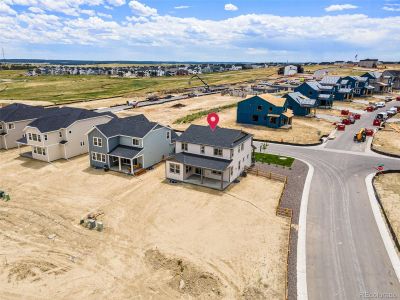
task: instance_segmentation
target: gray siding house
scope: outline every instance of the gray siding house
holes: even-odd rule
[[[170,156],[174,151],[174,143],[176,135],[172,129],[154,122],[150,122],[144,115],[138,115],[130,117],[118,119],[114,119],[108,123],[96,126],[87,133],[91,166],[97,168],[108,168],[115,171],[124,173],[133,174],[142,169],[148,168],[156,164]]]
[[[23,137],[23,131],[26,126],[38,118],[47,114],[51,113],[54,109],[46,109],[40,106],[32,106],[23,104],[19,104],[15,103],[6,106],[0,109],[0,149],[6,149],[16,148],[18,145],[17,141]]]

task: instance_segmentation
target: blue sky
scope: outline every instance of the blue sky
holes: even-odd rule
[[[400,60],[400,0],[345,0],[341,1],[249,0],[97,0],[0,0],[0,47],[4,48],[7,58],[77,59],[112,60],[166,60],[189,61],[300,61],[351,60],[357,53],[360,58],[374,57],[386,60]]]

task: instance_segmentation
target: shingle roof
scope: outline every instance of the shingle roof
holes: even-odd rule
[[[135,158],[143,149],[143,148],[132,147],[126,146],[120,146],[122,145],[118,146],[113,150],[108,155],[131,159]]]
[[[150,122],[143,114],[124,118],[114,119],[109,122],[108,123],[96,126],[106,137],[110,137],[114,136],[121,135],[132,137],[142,138],[155,127],[158,123]]]
[[[315,99],[311,99],[305,96],[299,92],[294,92],[292,93],[288,93],[287,96],[294,100],[296,102],[302,107],[313,107],[316,105],[316,101]]]
[[[53,110],[51,114],[41,117],[29,124],[30,127],[34,127],[38,129],[42,133],[54,131],[64,128],[66,128],[75,122],[79,120],[87,119],[96,117],[104,115],[108,115],[115,118],[115,115],[109,112],[103,113],[99,113],[92,111],[84,109],[67,107],[61,107]]]
[[[274,105],[279,107],[283,107],[285,105],[286,101],[286,99],[284,98],[277,97],[273,95],[269,94],[263,94],[257,96],[264,100]],[[255,96],[253,96],[248,99],[250,99]]]
[[[340,76],[324,76],[320,82],[321,84],[334,85],[338,83],[341,78]]]
[[[180,136],[175,141],[212,146],[226,148],[230,148],[234,147],[239,144],[251,137],[251,135],[243,131],[218,127],[213,131],[207,126],[194,125],[190,125],[190,127]]]
[[[195,167],[203,168],[218,171],[222,171],[226,170],[232,161],[230,160],[219,159],[217,158],[199,155],[188,153],[182,152],[176,154],[168,159],[168,161],[173,161],[181,163],[185,165],[189,165]]]
[[[23,104],[18,103],[14,103],[6,106],[0,109],[0,121],[7,122],[13,122],[27,120],[35,119],[41,116],[45,115],[54,109],[46,109],[41,106],[34,106]]]

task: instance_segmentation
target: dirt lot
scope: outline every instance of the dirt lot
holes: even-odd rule
[[[372,146],[374,149],[388,153],[398,155],[400,155],[400,123],[386,123],[386,127],[375,134]],[[394,117],[396,118],[400,115],[398,114]]]
[[[21,103],[29,105],[33,105],[37,106],[41,105],[45,106],[46,105],[52,105],[52,103],[47,101],[37,101],[19,100],[0,100],[0,107],[3,105],[8,105],[14,103]]]
[[[163,165],[138,178],[91,169],[86,156],[48,164],[18,157],[17,151],[0,152],[0,189],[6,190],[11,196],[11,202],[0,202],[0,288],[3,299],[184,299],[194,298],[211,299],[257,298],[282,299],[284,294],[285,270],[288,224],[286,220],[275,216],[274,209],[283,184],[250,175],[224,193],[182,184],[172,185],[164,181],[164,170]],[[104,232],[91,231],[77,224],[84,214],[101,209],[105,214],[102,219],[105,225]]]
[[[293,122],[293,128],[290,130],[278,130],[270,129],[265,127],[239,124],[236,124],[236,108],[232,108],[219,112],[220,120],[219,126],[246,130],[255,135],[256,138],[276,141],[280,141],[303,144],[319,142],[321,135],[328,134],[334,129],[331,122],[306,118],[294,117]],[[215,95],[189,99],[160,105],[152,106],[125,111],[118,113],[119,117],[124,117],[134,115],[141,113],[145,114],[150,120],[157,121],[165,125],[171,126],[175,129],[184,130],[191,124],[173,124],[175,120],[193,113],[212,108],[239,102],[243,98]],[[205,117],[192,122],[196,124],[208,125]]]
[[[393,174],[386,174],[378,176],[375,182],[375,186],[378,192],[380,198],[384,207],[385,211],[394,230],[399,240],[400,238],[400,173],[395,173]]]

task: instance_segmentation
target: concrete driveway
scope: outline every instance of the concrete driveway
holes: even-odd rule
[[[309,299],[359,299],[366,295],[395,295],[400,298],[400,285],[388,255],[372,212],[365,184],[365,179],[367,175],[374,172],[377,165],[384,162],[386,169],[400,169],[400,160],[379,155],[372,152],[367,148],[367,143],[359,144],[353,142],[353,136],[362,127],[372,127],[372,122],[377,112],[383,111],[397,103],[393,102],[388,104],[385,109],[363,115],[361,120],[350,126],[334,140],[317,147],[299,147],[273,144],[269,144],[268,151],[277,154],[292,156],[309,162],[315,170],[310,191],[307,214],[306,249],[307,275],[307,287]]]

